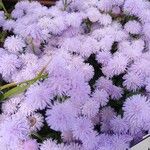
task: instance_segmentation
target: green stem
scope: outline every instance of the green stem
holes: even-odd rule
[[[18,85],[15,83],[9,83],[11,84],[7,84],[0,87],[0,91],[5,89],[10,88]]]
[[[33,84],[42,79],[46,79],[48,76],[48,74],[44,74],[40,76],[38,76],[35,78],[27,81],[23,83],[19,84],[13,88],[4,93],[5,94],[0,95],[0,100],[4,100],[11,97],[15,96],[24,92]]]
[[[10,18],[10,15],[4,5],[2,0],[0,0],[0,5],[4,11],[5,12],[5,16],[8,18]]]
[[[0,42],[3,43],[7,35],[7,31],[2,31],[0,37]]]
[[[62,0],[63,2],[64,8],[64,12],[66,10],[68,5],[67,4],[67,0]]]
[[[34,54],[36,54],[35,47],[33,41],[34,40],[31,40],[31,44],[32,48]]]
[[[38,133],[34,132],[32,132],[31,135],[36,137],[40,140],[43,141],[43,139]]]
[[[14,83],[10,83],[2,86],[0,86],[0,91],[5,89],[17,86],[23,84],[32,82],[37,80],[44,79],[48,77],[48,74],[43,74],[47,67],[50,62],[51,58],[48,62],[42,69],[34,79],[24,81],[19,83],[15,83],[14,81]]]

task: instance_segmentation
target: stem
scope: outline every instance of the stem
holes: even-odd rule
[[[2,31],[0,38],[0,42],[3,43],[7,35],[7,31]]]
[[[67,4],[67,0],[62,0],[63,2],[64,8],[64,12],[66,10],[68,5]]]
[[[28,83],[32,82],[36,80],[37,81],[38,80],[47,78],[48,74],[44,74],[42,75],[43,74],[39,75],[33,79],[24,81],[19,83],[18,84],[14,82],[15,83],[10,83],[2,86],[0,87],[0,91],[4,90],[5,89],[13,87],[24,84],[24,83]]]
[[[7,84],[0,87],[0,91],[5,89],[8,88],[13,87],[18,85],[15,83],[9,83],[11,84]]]
[[[6,17],[9,18],[10,18],[10,15],[4,5],[2,0],[0,0],[0,4],[2,8],[4,11]]]
[[[38,76],[41,76],[44,72],[49,64],[51,60],[51,58],[48,62],[39,73]]]
[[[31,85],[42,79],[46,79],[48,76],[48,74],[44,74],[40,76],[38,76],[35,78],[31,80],[27,81],[24,83],[19,84],[13,88],[9,90],[1,95],[0,96],[0,100],[5,100],[6,99],[22,93],[26,91]]]
[[[32,49],[34,54],[36,54],[35,47],[33,43],[33,39],[32,38],[31,43]]]
[[[24,81],[19,83],[15,83],[14,81],[14,83],[10,83],[2,86],[0,86],[0,91],[5,89],[17,86],[25,83],[29,83],[34,81],[37,80],[44,79],[48,77],[48,74],[43,74],[45,70],[50,62],[51,58],[48,62],[38,74],[34,79]]]
[[[43,141],[43,139],[38,133],[32,132],[31,135],[36,137],[40,140]]]

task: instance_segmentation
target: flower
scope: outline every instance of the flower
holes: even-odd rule
[[[99,23],[102,25],[106,26],[111,24],[112,23],[112,19],[110,15],[106,14],[101,14],[100,16]]]
[[[9,100],[2,104],[2,109],[4,114],[9,115],[11,115],[17,112],[19,105],[24,98],[24,96],[20,95],[20,96],[9,99]]]
[[[12,80],[11,79],[11,75],[17,72],[19,68],[20,68],[22,63],[21,61],[16,55],[12,54],[4,54],[6,55],[2,55],[0,59],[0,72],[5,80],[8,81]]]
[[[143,31],[145,35],[149,40],[150,38],[150,33],[149,35],[150,31],[150,28],[149,23],[145,23],[147,24],[144,24],[143,29]]]
[[[87,16],[91,22],[97,22],[100,18],[100,11],[99,13],[98,9],[94,8],[90,8],[89,10],[88,8]]]
[[[28,115],[28,119],[30,123],[30,130],[32,131],[36,131],[41,129],[44,125],[44,117],[39,113],[33,113],[35,114],[31,114],[29,117]]]
[[[81,13],[70,13],[66,15],[65,18],[65,24],[67,24],[67,26],[71,26],[77,28],[81,25],[83,16]]]
[[[113,5],[120,6],[122,6],[124,4],[124,0],[113,0]]]
[[[138,74],[132,72],[128,72],[128,73],[124,75],[123,79],[124,79],[123,85],[129,90],[131,90],[135,91],[139,89],[144,86],[144,77],[142,75],[138,75]]]
[[[27,91],[25,95],[26,96],[25,101],[26,104],[29,105],[32,103],[32,107],[36,110],[38,109],[42,110],[43,109],[49,104],[51,104],[51,103],[50,99],[52,98],[51,91],[43,84],[39,84],[41,85],[34,85],[30,86],[30,87]]]
[[[0,10],[0,25],[2,33],[0,39],[1,43],[0,54],[0,77],[2,86],[6,89],[1,89],[1,94],[14,95],[2,102],[0,118],[0,145],[2,150],[25,150],[27,149],[42,150],[123,150],[130,149],[131,146],[141,140],[144,135],[150,131],[150,119],[149,115],[150,109],[150,102],[149,98],[150,94],[150,21],[150,2],[145,0],[64,0],[58,0],[54,6],[50,7],[44,6],[38,2],[21,1],[17,3],[11,13],[11,18],[8,18],[7,14]],[[14,82],[18,84],[23,81],[22,86],[26,85],[27,79],[32,81],[38,78],[41,71],[48,76],[47,77],[32,84],[23,92],[19,95],[15,95],[13,87],[7,88],[7,86]],[[42,143],[37,142],[33,135],[31,140],[32,132],[36,132],[43,138]],[[49,139],[45,139],[45,131],[50,127]],[[57,139],[58,143],[53,139]]]
[[[98,52],[97,56],[96,54],[96,59],[98,62],[99,63],[100,63],[104,66],[106,66],[111,59],[111,57],[112,57],[110,52],[101,51],[103,52]]]
[[[14,28],[15,22],[14,20],[6,20],[4,24],[3,25],[3,30],[7,30],[10,31]]]
[[[24,47],[26,46],[26,45],[23,39],[18,36],[14,37],[16,36],[9,36],[11,37],[7,37],[6,41],[5,39],[4,47],[10,52],[15,53],[22,52]]]
[[[40,149],[41,150],[49,150],[51,149],[56,150],[60,150],[58,146],[55,141],[50,140],[52,139],[48,139],[46,140],[41,144]]]
[[[49,126],[53,129],[57,131],[65,131],[71,128],[75,121],[75,118],[77,114],[75,107],[74,109],[73,106],[69,105],[70,103],[65,102],[67,103],[57,104],[52,107],[52,108],[47,110],[46,115],[46,120]]]
[[[30,150],[28,149],[33,150],[38,150],[38,142],[37,144],[36,140],[28,140],[24,142],[23,147],[24,150]]]
[[[63,141],[69,143],[74,140],[72,131],[70,130],[66,131],[63,131],[61,135]]]
[[[147,98],[147,97],[140,95],[135,95],[133,96],[128,98],[124,104],[123,110],[124,112],[124,117],[129,124],[134,129],[141,128],[145,129],[144,128],[145,123],[146,123],[150,121],[150,117],[149,117],[148,113],[150,110],[150,102]]]
[[[109,106],[110,107],[103,107],[105,108],[101,109],[100,113],[101,119],[101,128],[102,132],[106,132],[106,133],[110,131],[111,131],[111,126],[110,122],[116,115],[116,111],[115,113],[114,109]]]
[[[109,0],[101,0],[98,4],[98,8],[102,11],[108,12],[112,9],[113,3],[113,1],[110,2]]]
[[[95,116],[96,116],[97,112],[98,114],[99,108],[99,103],[98,102],[93,100],[90,100],[86,102],[83,106],[82,110],[82,114],[88,117],[92,117],[91,118]]]
[[[132,21],[128,21],[125,25],[124,27],[126,31],[132,34],[139,34],[141,31],[141,24],[138,22],[134,20]]]
[[[2,27],[5,22],[5,16],[3,11],[0,11],[0,26]]]
[[[87,118],[85,117],[81,117],[76,119],[74,124],[73,125],[72,129],[73,133],[73,136],[78,139],[80,139],[84,141],[84,139],[88,139],[89,137],[93,135],[94,131],[93,130],[93,126],[92,122]]]
[[[116,55],[111,59],[110,60],[107,65],[108,66],[103,67],[102,70],[104,74],[108,77],[113,77],[114,75],[118,75],[125,72],[126,70],[127,65],[128,63],[128,59],[122,55]],[[121,63],[118,63],[119,62]]]
[[[139,15],[139,14],[141,11],[142,10],[146,7],[146,3],[142,0],[137,1],[135,0],[126,0],[124,5],[124,9],[125,13],[127,13],[133,15]]]
[[[8,118],[1,124],[0,125],[1,129],[0,131],[0,135],[4,142],[5,143],[11,147],[13,147],[18,146],[21,141],[28,139],[29,132],[29,128],[26,118],[20,114],[18,115],[13,115],[13,116]]]
[[[124,118],[121,118],[120,114],[119,116],[117,116],[110,120],[110,125],[112,129],[112,131],[116,134],[126,134],[128,132],[129,128],[128,124]]]
[[[108,101],[109,101],[109,97],[108,93],[104,90],[103,89],[101,90],[96,89],[92,95],[92,99],[98,103],[96,104],[100,104],[101,107],[102,105],[102,107],[106,105],[107,105]]]

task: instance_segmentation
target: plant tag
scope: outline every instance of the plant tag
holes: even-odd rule
[[[149,134],[144,137],[143,138],[140,142],[131,148],[129,149],[132,150],[150,150],[150,134]]]

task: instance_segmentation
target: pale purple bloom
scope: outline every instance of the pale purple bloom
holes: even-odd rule
[[[141,11],[139,15],[140,20],[145,23],[149,23],[150,21],[150,10],[149,9],[145,9]]]
[[[1,130],[0,131],[0,135],[4,142],[11,147],[16,147],[14,146],[19,145],[19,143],[23,140],[24,140],[28,139],[29,131],[29,126],[27,121],[25,117],[20,115],[21,116],[17,116],[15,115],[13,116],[8,118],[1,124],[0,125]]]
[[[150,38],[150,23],[146,23],[145,25],[144,23],[143,30],[143,31],[145,35],[149,40]]]
[[[103,11],[108,12],[112,9],[113,3],[113,1],[105,0],[101,0],[100,2],[99,0],[98,7],[99,9]]]
[[[143,128],[144,129],[145,122],[146,123],[150,121],[149,113],[150,109],[150,102],[147,97],[139,95],[134,95],[136,96],[129,97],[125,103],[124,104],[123,111],[124,109],[124,116],[126,120],[132,128],[133,129],[139,128]]]
[[[39,131],[44,125],[44,116],[43,118],[42,114],[38,113],[33,113],[32,115],[28,116],[28,119],[30,123],[30,130],[33,131]]]
[[[120,6],[122,6],[123,5],[125,0],[113,0],[113,5]]]
[[[100,106],[98,102],[94,100],[90,100],[88,101],[83,105],[82,110],[82,114],[90,118],[94,117],[95,115],[96,117],[97,112],[98,114],[99,108]]]
[[[144,77],[142,75],[138,75],[138,74],[131,72],[129,72],[123,76],[124,81],[123,84],[128,90],[132,90],[135,91],[141,88],[142,86],[143,88],[144,82]]]
[[[105,36],[105,37],[100,40],[99,45],[100,49],[104,51],[110,51],[114,42],[114,38],[108,35]],[[107,43],[105,42],[108,41]]]
[[[111,24],[112,23],[112,19],[110,15],[106,14],[100,14],[99,24],[100,23],[102,25],[106,26]]]
[[[55,141],[50,140],[52,139],[47,139],[49,140],[45,140],[42,144],[41,143],[40,150],[50,150],[51,149],[56,150],[60,150],[58,146]]]
[[[0,26],[2,27],[5,22],[5,18],[4,11],[0,11]]]
[[[4,47],[10,52],[15,53],[22,52],[24,47],[26,46],[24,40],[18,36],[10,36],[12,37],[7,37],[6,41],[5,39]]]
[[[106,132],[106,133],[111,131],[111,122],[110,122],[116,115],[116,113],[113,108],[109,107],[104,107],[101,111],[100,113],[101,117],[101,128],[102,132]]]
[[[81,117],[76,119],[74,124],[73,125],[72,129],[73,133],[73,135],[76,139],[80,139],[80,140],[84,141],[84,139],[87,139],[91,137],[89,136],[92,136],[94,132],[93,129],[94,127],[91,121],[89,121],[91,120],[85,117]]]
[[[32,106],[35,110],[40,109],[42,110],[43,109],[49,104],[51,104],[51,101],[50,100],[52,97],[51,91],[43,84],[41,83],[40,85],[36,84],[38,85],[32,85],[28,90],[25,95],[26,96],[25,101],[26,104],[28,105],[32,104]]]
[[[129,148],[130,144],[128,143],[133,139],[128,137],[127,137],[123,135],[124,136],[120,135],[112,135],[114,136],[110,137],[110,145],[111,145],[113,150],[119,150],[117,149],[124,150],[125,150]]]
[[[74,139],[73,134],[71,130],[67,130],[69,131],[63,131],[61,135],[63,141],[68,143],[73,141]]]
[[[23,99],[25,97],[21,95],[17,97],[14,97],[10,99],[4,103],[2,105],[2,109],[4,114],[9,115],[11,115],[17,112],[19,105]]]
[[[76,28],[80,27],[80,26],[82,22],[82,18],[84,17],[82,13],[70,13],[66,15],[65,18],[65,24],[67,24],[67,26],[71,26]]]
[[[127,121],[123,118],[120,117],[122,116],[118,116],[114,117],[112,120],[111,118],[110,125],[111,127],[113,132],[117,134],[126,134],[128,132],[129,128],[128,122],[125,122]]]
[[[47,110],[46,117],[47,115],[46,120],[49,126],[53,129],[59,131],[59,130],[61,131],[65,131],[71,128],[72,126],[73,123],[74,125],[75,118],[77,114],[77,112],[75,108],[72,107],[74,106],[68,105],[71,103],[64,103],[62,104],[55,104],[52,108]]]
[[[6,20],[4,24],[3,25],[3,29],[6,30],[10,31],[14,28],[15,22],[14,20]]]
[[[87,16],[91,22],[96,22],[101,19],[101,15],[98,9],[96,8],[90,8],[92,9],[88,9]]]
[[[24,142],[23,147],[24,150],[30,150],[28,149],[33,150],[38,150],[38,142],[37,144],[36,140],[28,140]]]
[[[145,5],[145,2],[142,0],[137,0],[139,1],[135,0],[126,0],[124,5],[124,9],[125,13],[131,14],[134,15],[138,15],[142,9],[143,10],[146,6]]]
[[[124,27],[127,32],[133,34],[139,34],[141,31],[141,24],[138,22],[134,20],[133,21],[129,21],[126,23]]]
[[[146,0],[65,0],[58,0],[54,6],[50,7],[43,6],[39,2],[19,1],[11,12],[11,19],[4,12],[0,10],[0,25],[2,30],[2,34],[7,32],[6,39],[1,38],[0,59],[0,70],[1,78],[8,83],[13,83],[26,82],[26,80],[31,80],[38,76],[39,72],[45,68],[43,74],[47,73],[48,77],[33,84],[29,87],[22,94],[6,99],[2,104],[2,113],[0,116],[0,145],[3,150],[67,150],[124,150],[128,149],[142,139],[145,134],[150,131],[150,119],[149,115],[150,109],[150,102],[149,98],[150,94],[150,41],[150,2]],[[52,141],[52,137],[46,140],[44,135],[41,135],[44,139],[41,144],[35,140],[34,135],[31,140],[32,132],[38,132],[39,136],[45,128],[46,123],[50,129],[60,133],[59,143]],[[7,87],[6,91],[12,89]],[[49,131],[48,136],[52,134]]]
[[[122,55],[116,55],[111,59],[110,60],[106,66],[102,68],[103,73],[108,77],[113,77],[114,75],[118,75],[125,72],[126,70],[127,65],[128,63],[128,59]],[[119,62],[121,63],[118,63]]]
[[[17,72],[19,68],[20,68],[22,63],[21,61],[16,55],[12,54],[4,54],[6,55],[2,55],[0,59],[0,72],[5,80],[8,81],[12,80],[11,79],[11,75],[12,75]]]
[[[98,104],[103,107],[104,106],[106,106],[109,100],[109,96],[108,93],[104,90],[103,89],[101,90],[96,89],[92,95],[92,99],[98,103],[96,104]]]
[[[115,6],[114,8],[113,6],[112,13],[114,13],[115,15],[119,15],[121,12],[121,10],[119,6]]]
[[[106,51],[107,52],[103,51],[101,52],[99,52],[96,56],[96,60],[99,62],[97,63],[101,63],[103,66],[106,66],[109,62],[110,61],[112,56],[111,57],[111,53]]]

